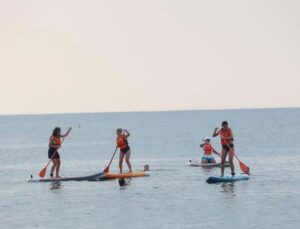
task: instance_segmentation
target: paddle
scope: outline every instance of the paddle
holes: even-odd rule
[[[118,148],[117,146],[116,148],[109,163],[107,167],[103,170],[104,173],[108,173],[109,172],[109,168],[112,161]]]
[[[39,176],[42,178],[44,178],[46,173],[47,168],[51,161],[53,159],[57,152],[57,150],[56,150],[46,165],[39,173]],[[64,137],[61,142],[61,145],[65,139]]]
[[[232,152],[234,152],[234,156],[235,156],[239,163],[240,167],[241,170],[246,174],[250,175],[250,168],[240,160],[234,151],[232,149],[226,140],[223,138],[224,137],[220,135],[223,140],[227,146],[228,146],[230,150],[232,150]]]

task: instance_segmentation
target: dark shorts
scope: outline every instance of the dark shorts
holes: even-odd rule
[[[126,148],[122,149],[120,149],[120,152],[124,153],[124,154],[128,152],[130,149],[130,147],[128,145]]]
[[[50,160],[55,152],[55,154],[53,158],[54,159],[60,159],[60,156],[57,150],[53,148],[49,148],[48,153],[48,157]]]
[[[228,152],[230,149],[230,148],[234,148],[234,144],[233,143],[229,144],[230,147],[229,149],[228,145],[222,145],[223,149],[224,149]]]

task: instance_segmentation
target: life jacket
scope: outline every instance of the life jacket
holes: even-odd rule
[[[116,138],[117,146],[120,147],[121,150],[126,149],[128,146],[128,142],[124,135],[120,135],[122,136],[119,136]]]
[[[221,137],[221,143],[223,145],[231,144],[233,140],[232,133],[230,128],[225,129],[224,131],[223,127],[219,132],[219,133]],[[232,138],[229,140],[230,139],[224,140],[222,137],[228,138]]]
[[[212,144],[205,143],[203,146],[204,153],[207,155],[208,155],[212,154],[213,148],[211,145]]]
[[[50,139],[52,145],[55,145],[60,146],[61,145],[61,141],[60,137],[55,136],[51,136]]]

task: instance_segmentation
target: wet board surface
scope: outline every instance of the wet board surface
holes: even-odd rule
[[[104,175],[103,179],[111,179],[124,178],[141,177],[149,176],[151,174],[148,172],[133,172],[131,173],[105,173],[105,177]]]
[[[249,175],[245,174],[237,174],[234,176],[229,175],[225,176],[221,177],[222,176],[212,176],[207,179],[207,183],[214,183],[229,182],[233,182],[238,181],[247,180],[251,177]]]
[[[205,163],[205,164],[198,160],[194,159],[195,160],[189,160],[186,164],[186,165],[196,167],[210,168],[213,167],[220,167],[221,163],[220,162],[212,163]],[[225,165],[225,167],[228,167],[229,166],[229,162],[226,162]]]
[[[54,178],[32,178],[27,181],[30,182],[48,182],[65,181],[86,181],[95,180],[100,178],[104,176],[104,173],[102,172],[91,175],[85,176],[68,177]]]

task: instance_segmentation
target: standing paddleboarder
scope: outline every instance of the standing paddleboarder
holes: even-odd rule
[[[234,168],[233,160],[234,154],[234,147],[233,140],[234,142],[233,134],[231,128],[228,127],[228,123],[227,121],[223,121],[222,123],[222,127],[221,129],[215,128],[213,135],[213,137],[220,135],[222,148],[221,155],[221,177],[225,176],[224,175],[225,165],[225,161],[228,153],[229,157],[229,162],[231,171],[231,175],[233,176],[235,175]]]
[[[120,127],[116,132],[117,136],[116,140],[117,146],[120,150],[119,161],[119,165],[120,173],[122,173],[123,164],[124,156],[129,169],[130,174],[132,171],[132,169],[130,161],[129,161],[131,153],[127,138],[131,135],[130,134],[126,129],[122,130]]]
[[[55,172],[55,178],[60,178],[59,173],[61,161],[60,163],[60,156],[58,152],[58,150],[61,146],[62,141],[61,138],[66,138],[71,130],[71,128],[69,128],[67,132],[63,135],[61,135],[61,128],[59,127],[55,127],[55,129],[53,131],[52,135],[49,140],[49,144],[48,157],[52,162],[53,164],[51,168],[50,177],[53,177],[54,175],[54,170]]]

